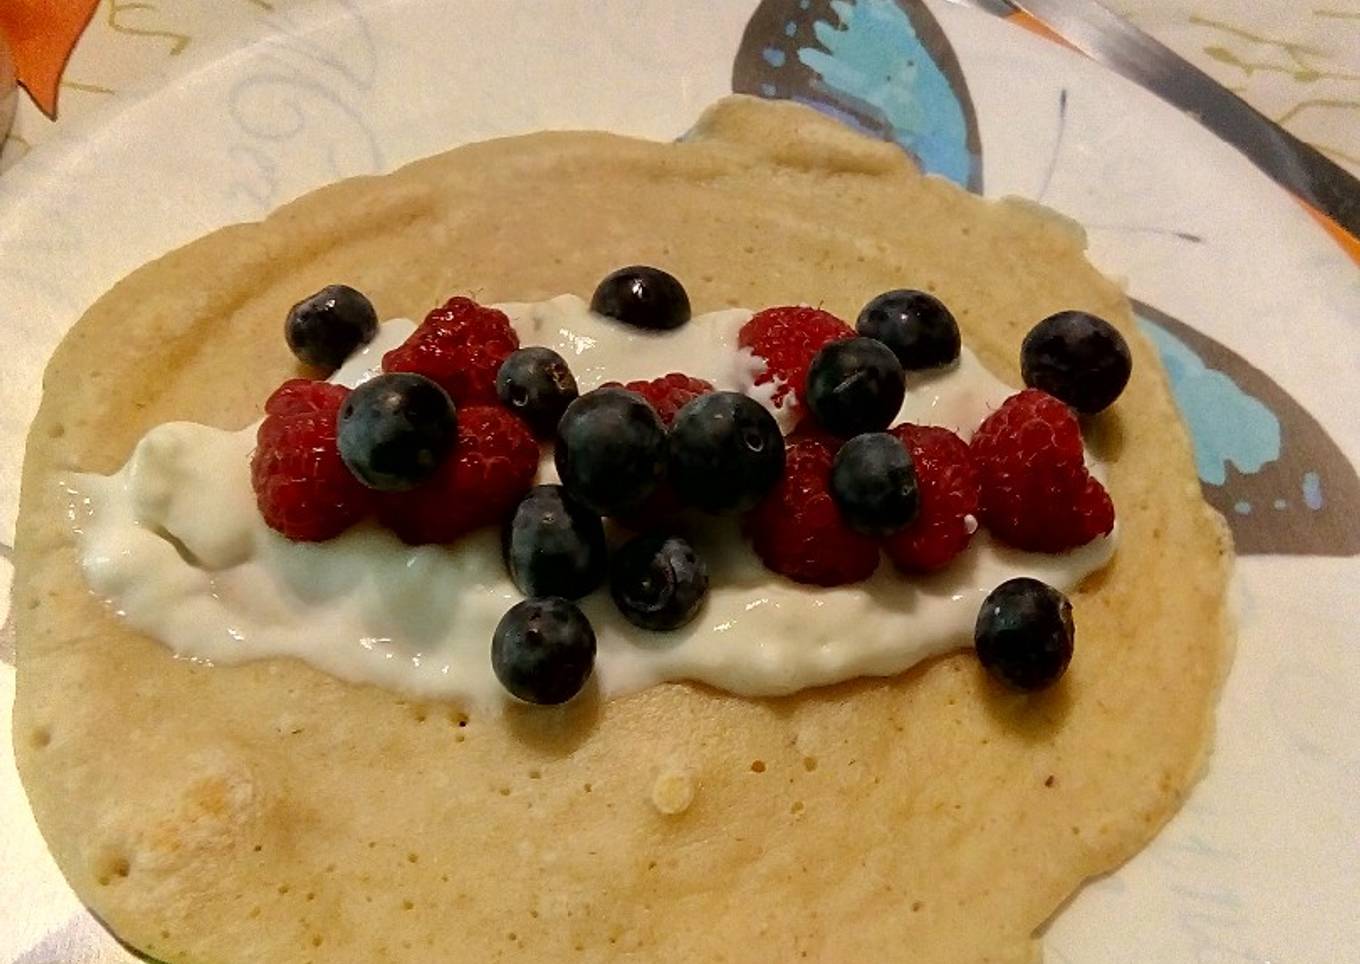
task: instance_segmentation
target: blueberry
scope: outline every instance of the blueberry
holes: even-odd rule
[[[666,474],[667,432],[655,410],[641,396],[622,388],[610,387],[593,390],[572,402],[559,422],[554,457],[561,482],[576,499],[599,515],[616,515],[639,507],[655,490]]]
[[[285,337],[290,348],[298,359],[307,365],[329,370],[336,369],[357,350],[372,341],[378,330],[378,318],[373,305],[364,294],[347,285],[330,285],[294,305],[288,313],[285,325]]]
[[[891,349],[904,369],[909,371],[930,369],[947,365],[958,359],[961,348],[961,338],[956,320],[943,303],[928,293],[910,289],[897,289],[878,295],[863,308],[857,319],[857,330],[860,335],[881,341]]]
[[[1070,602],[1060,591],[1036,579],[1016,578],[1002,583],[987,596],[979,612],[975,630],[975,646],[980,662],[990,674],[1014,688],[1025,691],[1037,691],[1050,686],[1062,676],[1072,658],[1075,632]]]
[[[707,565],[686,540],[677,536],[656,533],[637,536],[616,552],[611,567],[610,589],[616,606],[628,621],[641,628],[659,631],[674,630],[690,622],[697,614],[708,591],[709,579]]]
[[[457,418],[454,404],[443,388],[424,376],[411,373],[393,373],[372,377],[349,394],[339,412],[337,423],[337,443],[342,460],[359,481],[371,488],[383,491],[400,491],[413,488],[431,477],[454,447],[457,439]]]
[[[887,535],[909,524],[918,515],[920,499],[917,475],[911,455],[900,440],[888,433],[867,433],[852,438],[841,447],[833,462],[829,484],[831,495],[847,524],[865,535]]]
[[[599,517],[578,503],[560,485],[539,485],[531,488],[503,529],[503,552],[508,571],[516,586],[527,596],[555,596],[576,599],[587,595],[603,582],[607,567],[607,552],[603,527]]]
[[[577,384],[566,362],[558,353],[543,347],[530,347],[515,351],[501,364],[496,379],[496,391],[501,402],[525,421],[539,437],[551,437],[564,410],[578,395]]]
[[[680,409],[671,427],[669,446],[669,478],[681,503],[714,513],[742,512],[754,507],[778,482],[784,469],[785,445],[778,424],[763,406],[745,395],[733,392],[714,392],[695,398]]]
[[[1113,403],[1123,391],[1130,377],[1132,362],[1128,345],[1117,329],[1101,318],[1079,311],[1063,311],[1045,318],[1026,335],[1021,347],[1021,369],[1025,384],[1059,398],[1078,412],[1089,415],[1098,413]]]
[[[691,319],[691,306],[685,289],[675,277],[660,269],[639,264],[618,269],[604,278],[597,287],[591,301],[591,311],[635,327],[658,330],[671,330],[684,324]]]
[[[809,407],[824,427],[832,433],[846,438],[866,432],[882,431],[891,423],[900,410],[905,393],[905,377],[902,367],[891,350],[875,339],[858,337],[828,344],[818,352],[809,366],[806,395]]]
[[[498,680],[514,696],[527,702],[543,705],[556,705],[568,701],[582,689],[592,672],[596,651],[596,636],[588,620],[573,602],[557,597],[541,597],[522,601],[511,608],[500,620],[493,634],[491,650],[492,668]]]

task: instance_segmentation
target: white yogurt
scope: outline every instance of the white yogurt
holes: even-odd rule
[[[88,585],[131,625],[163,642],[178,655],[216,664],[290,655],[341,678],[423,696],[494,706],[509,700],[490,669],[489,644],[497,620],[521,596],[505,574],[496,531],[477,532],[450,546],[409,547],[371,522],[323,544],[292,543],[265,526],[256,510],[248,473],[256,426],[235,433],[179,421],[156,427],[140,441],[128,463],[115,476],[77,475],[64,481]],[[1022,553],[999,546],[979,531],[967,552],[942,573],[926,579],[902,577],[885,561],[865,583],[828,590],[798,585],[766,570],[730,522],[710,521],[690,533],[711,567],[711,592],[697,619],[674,633],[648,633],[624,621],[603,589],[581,603],[599,637],[595,678],[604,697],[623,695],[666,680],[694,680],[747,696],[777,695],[857,677],[897,674],[925,658],[967,645],[982,597],[1004,579],[1028,574],[1065,590],[1106,563],[1114,549],[1114,535],[1062,556]],[[595,315],[577,296],[562,296],[547,302],[503,305],[525,344],[547,345],[567,358],[583,392],[603,382],[649,378],[677,370],[770,402],[771,386],[751,387],[760,362],[736,347],[737,333],[751,312],[735,309],[699,316],[676,332],[637,332]],[[900,420],[948,426],[966,436],[1011,392],[965,348],[957,367],[911,379]],[[398,319],[384,325],[376,341],[344,365],[334,379],[352,386],[373,373],[384,351],[405,339],[413,324]],[[545,459],[539,480],[555,481],[550,458]]]

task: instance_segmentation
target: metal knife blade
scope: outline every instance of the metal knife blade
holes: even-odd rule
[[[1004,0],[1010,7],[1033,16],[1083,52],[1187,112],[1220,137],[1236,147],[1272,179],[1325,214],[1355,236],[1360,237],[1360,181],[1315,149],[1265,117],[1214,79],[1130,23],[1093,0]]]

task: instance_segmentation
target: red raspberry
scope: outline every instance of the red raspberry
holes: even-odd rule
[[[1035,389],[1027,389],[1009,398],[979,426],[969,447],[981,480],[981,520],[999,540],[1021,549],[1045,552],[1061,552],[1080,546],[1113,529],[1115,511],[1105,488],[1086,470],[1080,427],[1075,413],[1057,398]]]
[[[372,493],[349,472],[338,453],[336,425],[338,412],[350,390],[321,381],[294,378],[282,384],[265,403],[266,416],[257,431],[257,443],[251,459],[251,480],[260,513],[268,525],[293,541],[322,541],[338,535],[365,515],[372,505]]]
[[[533,483],[540,457],[539,447],[529,428],[514,415],[499,407],[474,405],[459,408],[457,446],[432,479],[411,491],[381,495],[378,505],[379,519],[409,544],[447,543],[474,529],[500,522],[517,505]]]
[[[829,493],[829,473],[833,458],[830,448],[816,441],[795,441],[787,446],[784,478],[750,516],[749,522],[755,550],[768,568],[798,582],[832,587],[862,580],[874,573],[880,559],[877,542],[848,528]]]
[[[838,453],[846,440],[827,431],[815,418],[805,417],[798,422],[794,428],[786,437],[786,445],[795,442],[813,442],[826,448],[833,456]]]
[[[519,340],[506,315],[497,309],[484,307],[467,298],[455,296],[442,307],[430,312],[416,331],[401,345],[383,355],[383,369],[387,372],[414,372],[430,378],[442,386],[458,405],[497,404],[495,380],[502,361],[519,347]]]
[[[854,337],[856,332],[842,320],[824,310],[803,306],[783,306],[767,308],[755,314],[739,331],[739,345],[750,350],[765,361],[767,368],[754,379],[756,385],[775,382],[774,404],[781,405],[789,392],[793,391],[798,402],[805,404],[805,386],[809,364],[818,351],[828,343]]]
[[[980,496],[978,474],[970,456],[968,445],[959,436],[945,428],[902,424],[890,430],[908,449],[914,462],[920,493],[920,514],[910,525],[888,537],[884,544],[887,555],[899,569],[905,572],[928,572],[943,568],[966,548],[971,537],[966,516],[978,516]]]
[[[621,387],[641,395],[657,412],[666,426],[670,427],[680,408],[695,398],[715,391],[715,387],[708,381],[675,372],[649,381],[632,381],[622,385],[618,382],[608,382],[600,387]]]

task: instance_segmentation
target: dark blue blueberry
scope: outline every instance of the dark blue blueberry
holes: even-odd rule
[[[616,606],[628,621],[641,628],[658,631],[677,629],[691,621],[697,614],[708,591],[709,579],[707,565],[686,540],[676,536],[654,533],[636,537],[615,553],[611,567],[610,589]]]
[[[411,372],[378,375],[357,387],[346,399],[337,418],[338,449],[344,463],[365,486],[382,491],[400,491],[410,489],[429,479],[451,452],[457,440],[457,418],[454,404],[442,387],[425,377]]]
[[[665,476],[667,452],[666,430],[655,410],[639,395],[622,388],[612,387],[593,390],[572,402],[559,422],[554,457],[560,479],[569,492],[586,507],[602,516],[616,515],[639,507],[655,490]]]
[[[829,343],[816,354],[809,367],[806,392],[808,404],[816,418],[828,431],[845,438],[867,432],[881,431],[889,426],[900,410],[905,393],[905,378],[903,370],[895,355],[881,342],[865,336]]]
[[[347,358],[374,338],[378,330],[378,318],[373,305],[364,294],[346,285],[331,285],[294,305],[289,311],[285,325],[285,337],[290,348],[298,359],[307,365],[329,370],[337,369]]]
[[[531,488],[503,529],[503,550],[507,569],[516,586],[527,596],[555,596],[578,600],[603,583],[607,568],[607,551],[601,518],[577,502],[560,485],[539,485]]]
[[[568,701],[584,687],[592,672],[596,651],[596,636],[587,618],[573,602],[557,597],[542,597],[522,601],[511,608],[500,620],[493,634],[491,649],[492,668],[500,683],[517,699],[541,705],[556,705]]]
[[[882,341],[895,355],[904,369],[909,371],[930,369],[947,365],[958,359],[961,348],[960,332],[955,318],[945,305],[929,293],[910,289],[897,289],[878,295],[863,308],[857,319],[857,330],[860,335]]]
[[[784,468],[785,444],[777,422],[762,405],[741,393],[716,391],[694,399],[681,408],[672,424],[669,443],[669,480],[681,503],[714,513],[742,512],[752,508],[778,483]]]
[[[1064,311],[1050,316],[1037,324],[1025,337],[1021,350],[1022,377],[1027,386],[1041,390],[1058,398],[1082,414],[1096,414],[1111,405],[1123,391],[1131,374],[1132,360],[1127,343],[1117,329],[1101,318],[1079,311]]]
[[[1056,682],[1064,673],[1073,655],[1075,631],[1070,603],[1062,592],[1034,578],[1015,578],[1002,583],[987,596],[978,615],[975,631],[975,645],[979,660],[991,675],[1012,687],[1024,691],[1042,690]]]
[[[552,436],[565,409],[578,395],[577,384],[565,360],[556,352],[544,347],[530,347],[515,351],[500,365],[496,380],[496,389],[500,401],[527,423],[540,438]]]
[[[920,499],[917,475],[911,455],[903,443],[891,434],[879,432],[859,435],[851,439],[840,448],[833,462],[830,479],[830,492],[847,524],[855,530],[868,535],[887,535],[909,524],[918,515]]]
[[[591,311],[635,327],[657,330],[671,330],[684,324],[691,319],[691,306],[685,289],[675,277],[660,269],[640,264],[617,269],[600,282],[591,300]]]

